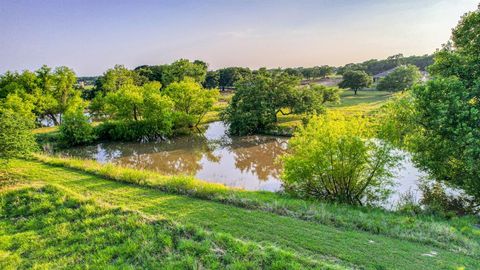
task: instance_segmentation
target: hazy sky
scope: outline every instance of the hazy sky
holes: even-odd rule
[[[339,65],[375,58],[383,58],[397,53],[420,55],[430,53],[447,41],[453,28],[463,13],[477,8],[478,2],[474,0],[263,0],[173,0],[169,1],[123,0],[42,0],[0,0],[0,73],[11,70],[35,69],[44,64],[54,66],[65,65],[71,67],[80,75],[97,75],[116,64],[123,64],[131,68],[144,64],[157,64],[168,63],[178,58],[201,59],[209,63],[212,69],[226,66],[273,67],[328,65]]]

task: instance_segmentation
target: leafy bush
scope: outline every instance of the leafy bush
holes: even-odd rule
[[[59,128],[60,134],[60,143],[69,146],[82,145],[90,143],[96,138],[93,128],[89,122],[88,117],[84,114],[82,106],[77,108],[68,110],[64,115],[62,122]]]
[[[163,93],[173,101],[175,112],[175,127],[196,127],[207,113],[211,109],[218,98],[219,93],[217,89],[205,89],[197,82],[191,78],[187,77],[178,82],[174,82],[164,89]]]
[[[365,203],[371,204],[386,198],[389,193],[388,188],[391,184],[392,170],[400,158],[393,152],[392,146],[385,142],[374,139],[365,119],[357,117],[346,119],[342,115],[330,114],[326,115],[312,118],[306,127],[301,127],[289,142],[290,153],[283,157],[284,169],[282,180],[286,191],[302,198],[311,198],[360,205]]]
[[[29,103],[23,102],[21,98],[15,95],[9,95],[4,101],[0,101],[0,158],[8,160],[9,158],[26,156],[36,149],[36,144],[35,139],[31,131],[34,127],[34,120],[35,118],[32,112],[33,105]]]
[[[145,141],[156,140],[171,135],[172,131],[171,122],[140,120],[142,121],[112,121],[104,122],[96,127],[95,128],[95,134],[100,140],[123,141]]]
[[[445,189],[440,183],[436,182],[431,183],[425,182],[419,186],[422,193],[422,198],[420,202],[425,208],[425,212],[431,214],[439,215],[443,217],[452,217],[458,215],[472,215],[478,212],[478,206],[473,199],[468,197],[463,194],[459,195],[448,194]]]

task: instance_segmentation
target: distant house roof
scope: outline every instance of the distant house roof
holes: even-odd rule
[[[402,65],[395,67],[386,71],[382,72],[372,76],[374,80],[375,81],[376,81],[385,77],[401,66]],[[422,76],[421,81],[426,81],[429,79],[429,75],[428,72],[424,71],[420,71],[420,72]]]
[[[395,67],[386,71],[379,73],[375,75],[373,75],[374,80],[375,79],[379,78],[383,78],[390,74],[391,73],[399,67],[398,65],[397,67]]]

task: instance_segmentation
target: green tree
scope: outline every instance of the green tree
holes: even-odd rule
[[[62,123],[59,128],[60,134],[60,140],[64,145],[69,146],[82,145],[90,143],[95,139],[94,130],[92,126],[89,122],[89,117],[85,115],[84,106],[78,105],[70,108],[65,112],[64,117]]]
[[[218,90],[212,89],[205,89],[197,82],[193,79],[188,77],[181,81],[173,83],[163,90],[164,94],[169,97],[173,101],[176,114],[176,121],[178,126],[196,127],[217,100],[219,95]]]
[[[208,65],[205,62],[197,60],[192,62],[186,59],[181,59],[174,62],[167,67],[165,71],[163,82],[164,86],[166,87],[172,83],[181,81],[188,77],[192,79],[198,83],[203,83],[205,80]]]
[[[96,87],[97,91],[101,91],[105,95],[111,92],[115,92],[119,90],[122,86],[130,85],[141,86],[147,81],[146,77],[142,76],[137,72],[133,70],[128,69],[122,65],[115,65],[114,68],[109,69],[101,76],[97,79],[96,83]]]
[[[208,89],[218,88],[219,86],[219,82],[220,76],[218,71],[208,71],[206,75],[206,78],[204,83],[203,84],[204,87]]]
[[[263,131],[271,127],[277,120],[277,115],[281,114],[285,115],[294,113],[298,114],[305,113],[318,113],[323,111],[323,104],[328,101],[334,101],[338,99],[338,90],[331,89],[323,86],[309,86],[303,87],[299,86],[299,77],[290,75],[285,72],[269,72],[264,69],[260,69],[255,75],[250,76],[236,84],[236,89],[235,94],[222,116],[222,117],[229,125],[229,129],[232,134],[249,134]]]
[[[32,112],[33,106],[31,103],[25,102],[18,96],[14,94],[10,94],[7,98],[0,102],[0,159],[3,159],[8,162],[8,159],[18,157],[23,157],[28,155],[36,149],[36,144],[35,139],[31,131],[35,126],[34,121],[35,117]]]
[[[364,88],[369,87],[372,83],[372,78],[366,72],[362,71],[358,71],[350,70],[352,71],[348,71],[343,74],[343,80],[340,82],[339,87],[347,89],[348,88],[354,91],[355,96],[356,95],[358,90]]]
[[[219,87],[220,85],[222,91],[224,91],[226,87],[233,87],[235,83],[241,80],[246,78],[251,75],[251,71],[247,68],[233,67],[227,67],[229,68],[225,68],[218,70],[219,74]]]
[[[318,76],[322,78],[326,78],[328,76],[333,74],[334,72],[334,68],[330,66],[325,65],[320,67],[319,67],[317,72]]]
[[[413,88],[408,103],[410,107],[397,107],[388,118],[397,119],[398,130],[403,132],[397,136],[406,148],[412,152],[413,160],[418,167],[426,171],[431,178],[463,189],[469,194],[473,196],[480,202],[480,129],[480,58],[480,9],[463,16],[459,23],[452,33],[452,42],[435,54],[434,63],[429,69],[433,79],[422,85]],[[408,117],[394,117],[399,115]]]
[[[413,65],[404,65],[397,68],[380,81],[377,85],[377,90],[394,92],[395,91],[403,91],[412,87],[416,83],[420,81],[422,75],[417,67]]]
[[[284,168],[281,179],[287,192],[303,198],[311,198],[351,204],[372,204],[386,198],[389,193],[389,187],[392,183],[392,175],[391,170],[399,162],[399,156],[395,155],[391,145],[382,141],[372,139],[375,135],[367,121],[359,116],[347,119],[343,115],[328,113],[311,119],[306,127],[300,127],[293,137],[289,142],[289,154],[282,157]]]
[[[158,82],[151,82],[143,85],[144,86],[126,85],[121,87],[118,91],[107,94],[104,100],[105,104],[104,107],[107,114],[114,119],[128,121],[153,120],[157,121],[162,118],[165,118],[171,121],[172,101],[160,92],[161,84]]]

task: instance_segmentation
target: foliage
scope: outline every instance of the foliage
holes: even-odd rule
[[[430,182],[424,182],[419,185],[422,194],[422,198],[420,202],[426,209],[424,211],[428,213],[438,215],[449,218],[460,215],[473,215],[478,213],[478,207],[473,200],[464,194],[448,194],[444,187],[438,182],[428,183]]]
[[[198,83],[206,84],[206,79],[209,79],[209,83],[211,83],[210,78],[206,78],[212,73],[207,72],[208,64],[200,60],[196,60],[192,62],[186,59],[180,59],[170,64],[149,66],[147,65],[140,66],[134,69],[136,72],[150,81],[155,81],[160,82],[163,88],[165,88],[170,84],[174,82],[178,82],[183,80],[188,77],[192,78],[194,80]]]
[[[300,68],[299,71],[305,79],[325,78],[329,75],[333,74],[334,68],[329,66],[325,65],[323,66],[317,66],[310,68]]]
[[[14,157],[23,157],[28,155],[36,149],[36,145],[34,137],[30,130],[34,128],[34,116],[31,111],[33,107],[32,103],[23,102],[21,98],[11,93],[6,99],[2,101],[0,99],[0,158],[7,160]]]
[[[196,268],[215,269],[237,268],[288,269],[340,269],[328,263],[310,260],[292,253],[281,250],[268,245],[259,247],[256,243],[237,240],[231,236],[211,233],[194,226],[182,226],[166,220],[144,218],[140,214],[115,208],[105,208],[97,205],[93,202],[77,199],[51,186],[45,186],[38,188],[26,188],[10,191],[0,194],[1,229],[0,234],[0,253],[2,257],[0,264],[1,269],[54,268],[101,268],[124,269],[192,269]]]
[[[417,66],[420,70],[424,71],[427,67],[433,63],[433,55],[413,56],[404,57],[402,53],[401,54],[393,55],[381,60],[373,59],[365,61],[361,63],[357,63],[355,64],[351,63],[337,69],[337,74],[343,74],[347,71],[352,70],[362,70],[366,72],[370,75],[374,75],[394,68],[401,65],[413,65]]]
[[[243,79],[245,79],[251,75],[251,73],[250,69],[246,68],[236,67],[227,67],[229,68],[225,68],[218,70],[219,76],[219,86],[221,87],[222,91],[224,91],[226,87],[232,87],[238,82]]]
[[[329,114],[311,119],[306,127],[300,127],[298,131],[289,142],[290,153],[283,157],[284,169],[282,179],[286,191],[302,198],[312,198],[351,204],[371,204],[385,199],[388,194],[388,188],[391,184],[391,169],[396,166],[399,158],[388,143],[373,139],[370,129],[364,119],[353,117],[347,120],[343,116],[336,114]]]
[[[175,113],[175,121],[177,126],[181,127],[185,126],[190,127],[196,127],[201,121],[208,111],[212,108],[213,104],[217,101],[219,93],[217,89],[205,89],[193,79],[187,77],[181,81],[172,83],[161,92],[173,101]]]
[[[343,74],[343,80],[339,83],[339,87],[344,88],[349,88],[353,90],[355,95],[356,95],[358,90],[364,88],[369,87],[372,83],[372,79],[366,72],[362,71],[347,71],[347,72]]]
[[[51,157],[37,155],[36,158],[47,165],[23,161],[19,161],[14,165],[27,171],[30,178],[37,179],[38,175],[59,179],[58,175],[63,172],[63,182],[85,184],[88,191],[90,185],[84,181],[70,181],[76,177],[71,170],[56,169],[51,166],[70,168],[120,182],[133,183],[173,194],[182,194],[204,200],[193,203],[203,205],[206,199],[233,205],[238,209],[242,208],[255,209],[344,229],[343,231],[354,230],[367,231],[366,238],[371,239],[377,234],[405,240],[427,244],[466,254],[472,254],[479,257],[478,229],[473,228],[478,219],[474,217],[462,217],[446,221],[437,217],[420,215],[413,217],[391,212],[376,208],[354,207],[338,204],[302,200],[271,192],[251,192],[228,188],[222,185],[203,181],[183,176],[163,176],[153,172],[116,166],[111,164],[102,165],[94,161]],[[107,190],[112,190],[111,183],[102,186],[97,192],[103,196]],[[94,178],[91,183],[110,183],[102,178]],[[248,211],[246,217],[241,217],[242,221],[260,211]],[[232,211],[227,210],[229,221],[233,218]],[[347,235],[347,245],[351,245],[352,237]],[[230,207],[226,206],[215,203],[215,207]],[[138,201],[138,196],[132,195],[133,200]],[[81,174],[77,178],[85,179],[85,175]],[[179,201],[174,199],[173,205],[178,205]],[[159,205],[158,200],[154,199],[155,205]],[[172,195],[168,195],[169,201],[172,201]],[[172,213],[178,218],[177,211]],[[330,227],[321,227],[321,231]],[[240,226],[244,228],[243,221]],[[465,227],[471,228],[466,231]],[[267,222],[270,227],[272,223]]]
[[[210,89],[218,88],[219,86],[219,84],[220,76],[218,71],[208,71],[206,75],[205,82],[203,83],[203,87]]]
[[[403,115],[404,117],[390,117],[397,120],[398,131],[403,133],[396,136],[398,142],[404,142],[403,146],[413,154],[413,160],[418,167],[428,173],[431,178],[463,190],[480,202],[480,180],[479,176],[480,166],[480,77],[479,69],[480,65],[479,47],[480,11],[478,10],[464,15],[452,34],[452,42],[435,54],[435,62],[429,70],[434,78],[425,84],[413,88],[408,107],[402,107],[398,106],[393,115]]]
[[[165,87],[169,86],[171,83],[178,82],[182,81],[188,77],[192,79],[198,83],[204,83],[207,72],[207,65],[204,61],[195,60],[193,63],[186,59],[181,59],[176,61],[169,65],[164,76],[164,82]]]
[[[135,71],[128,69],[122,65],[115,65],[114,68],[109,69],[101,76],[97,79],[96,84],[96,91],[102,92],[104,96],[109,93],[115,93],[123,87],[128,85],[132,85],[139,86],[146,82],[147,78],[141,75]]]
[[[323,111],[323,104],[326,102],[334,102],[338,100],[338,90],[321,86],[313,86],[299,87],[299,77],[290,75],[284,72],[277,72],[273,73],[265,70],[260,70],[259,72],[237,83],[235,93],[230,103],[224,112],[222,118],[229,123],[229,131],[233,134],[241,135],[261,132],[271,128],[273,124],[277,122],[277,114],[288,115],[286,114],[319,113]]]
[[[89,122],[89,117],[85,115],[84,106],[77,106],[66,111],[62,123],[59,128],[60,134],[60,140],[63,145],[69,146],[82,145],[87,144],[91,142],[96,139],[95,137],[93,128]]]
[[[20,74],[16,72],[8,72],[0,77],[0,98],[4,98],[11,94],[16,94],[22,98],[25,102],[30,102],[34,104],[33,111],[39,119],[49,117],[56,126],[61,122],[61,115],[74,103],[78,102],[80,93],[74,86],[76,82],[75,72],[67,67],[58,67],[53,70],[47,66],[43,66],[34,72],[25,71]]]
[[[172,121],[172,111],[173,105],[171,100],[160,92],[161,85],[157,82],[151,82],[143,85],[144,86],[127,85],[123,86],[116,92],[107,94],[104,100],[105,102],[105,110],[113,119],[131,121],[138,121],[144,119],[150,121],[164,121],[165,126],[170,125],[167,123]]]
[[[405,66],[400,66],[398,67],[384,78],[380,80],[377,86],[377,90],[382,91],[388,91],[392,92],[397,91],[403,91],[412,87],[415,83],[419,82],[421,78],[421,74],[416,66],[412,65],[407,65]]]
[[[101,140],[110,141],[140,141],[144,142],[149,141],[154,141],[163,138],[172,134],[172,124],[171,119],[164,121],[144,120],[134,121],[130,120],[118,121],[107,121],[102,123],[94,128],[96,136]]]

